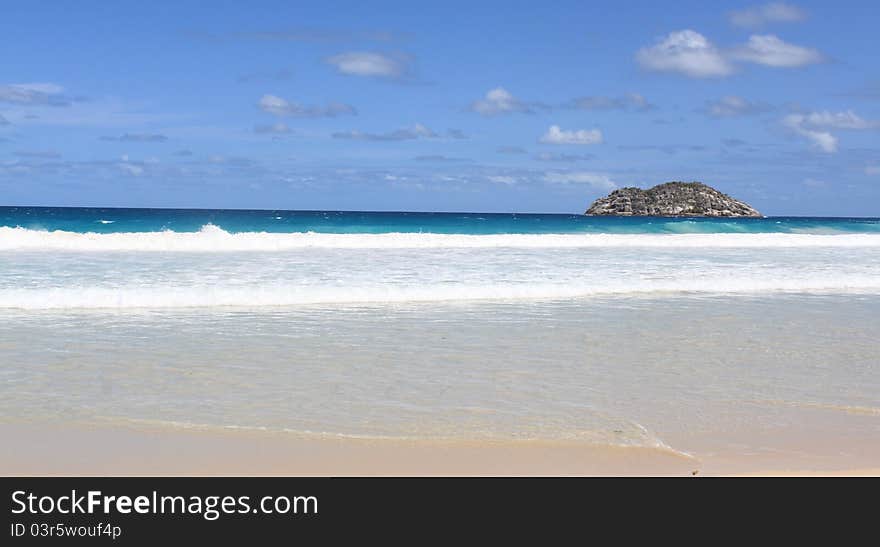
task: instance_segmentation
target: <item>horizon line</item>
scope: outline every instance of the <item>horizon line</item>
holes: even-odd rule
[[[19,208],[44,209],[102,209],[125,210],[157,210],[180,211],[236,211],[310,213],[356,213],[379,214],[427,214],[450,215],[454,214],[483,215],[543,215],[570,216],[600,218],[650,218],[683,219],[693,220],[699,219],[736,220],[756,220],[776,218],[807,218],[880,220],[880,216],[838,216],[796,215],[764,215],[760,217],[730,217],[655,215],[587,215],[583,213],[511,211],[505,212],[470,211],[380,210],[341,209],[290,209],[248,208],[173,207],[168,206],[156,207],[106,206],[9,205],[0,205],[0,209]]]

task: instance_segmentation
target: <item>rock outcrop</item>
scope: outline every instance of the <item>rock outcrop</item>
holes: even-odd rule
[[[615,190],[605,197],[596,200],[586,211],[585,215],[654,216],[721,217],[762,217],[761,213],[749,205],[700,182],[668,182],[645,190],[634,187],[623,188]]]

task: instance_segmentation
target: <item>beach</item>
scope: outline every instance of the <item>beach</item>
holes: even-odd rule
[[[278,213],[212,213],[217,225],[200,225],[206,213],[93,211],[65,212],[42,217],[43,231],[8,221],[0,245],[4,266],[0,280],[0,426],[4,439],[0,474],[485,475],[701,475],[813,473],[875,474],[880,457],[880,371],[876,358],[880,333],[880,222],[860,220],[592,220],[574,216],[423,217]],[[286,214],[289,226],[268,230]]]
[[[865,440],[865,456],[856,460],[810,457],[796,450],[757,457],[753,454],[717,455],[698,458],[654,448],[594,446],[574,443],[524,441],[518,442],[451,442],[332,439],[309,439],[281,433],[245,431],[216,431],[110,426],[82,426],[62,427],[55,424],[0,425],[0,434],[5,440],[0,456],[0,468],[5,476],[415,476],[821,476],[880,476],[877,466],[878,439]]]
[[[315,310],[253,314],[235,310],[222,314],[194,311],[157,321],[154,313],[113,317],[112,336],[93,313],[66,315],[63,328],[57,314],[41,313],[38,325],[21,320],[5,325],[0,338],[7,349],[17,340],[34,340],[49,319],[55,323],[54,340],[43,341],[40,354],[55,357],[45,370],[18,371],[3,399],[5,451],[0,468],[4,473],[239,474],[577,474],[725,474],[804,471],[835,472],[870,469],[880,460],[880,414],[874,356],[879,299],[865,296],[789,295],[785,297],[612,300],[586,302],[386,307],[357,307],[316,316]],[[297,321],[312,325],[301,333],[288,332]],[[115,346],[128,331],[126,348]]]

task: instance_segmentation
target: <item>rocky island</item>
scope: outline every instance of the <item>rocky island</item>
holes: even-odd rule
[[[719,217],[762,217],[761,213],[749,205],[700,182],[668,182],[645,190],[637,187],[628,187],[615,190],[605,197],[596,200],[586,211],[585,215],[656,216]]]

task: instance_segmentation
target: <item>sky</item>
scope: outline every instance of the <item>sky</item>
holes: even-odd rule
[[[621,186],[649,187],[666,181],[702,181],[749,203],[767,215],[880,216],[880,5],[873,1],[801,2],[513,2],[299,2],[83,1],[75,4],[37,1],[9,3],[0,19],[0,205],[526,212],[582,213],[591,201]]]

